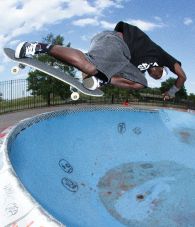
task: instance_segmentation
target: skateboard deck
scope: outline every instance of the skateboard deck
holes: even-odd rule
[[[12,60],[18,63],[20,68],[22,68],[23,65],[31,67],[47,74],[48,75],[53,77],[75,88],[80,92],[86,95],[99,97],[103,96],[104,92],[98,89],[92,91],[83,86],[83,84],[77,80],[77,79],[65,72],[60,71],[60,70],[53,67],[36,59],[32,58],[15,58],[15,51],[12,49],[8,48],[4,48],[4,51],[7,56]]]

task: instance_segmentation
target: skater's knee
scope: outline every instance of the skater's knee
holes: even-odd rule
[[[133,83],[135,84],[133,86],[135,90],[143,89],[145,86],[141,84],[137,83]]]
[[[73,66],[74,65],[77,67],[81,65],[82,65],[83,61],[84,55],[81,51],[74,49],[72,49],[72,51],[70,55],[70,59]]]
[[[96,66],[92,64],[87,61],[86,60],[84,67],[83,68],[85,73],[89,74],[87,75],[92,75],[92,76],[96,74],[97,74],[98,71],[97,70]]]
[[[97,72],[95,65],[94,65],[87,60],[84,53],[81,51],[77,49],[72,48],[64,47],[58,45],[54,45],[50,52],[50,55],[59,59],[77,68],[87,74],[91,75],[95,75]]]
[[[67,47],[63,47],[59,45],[54,45],[51,49],[49,53],[52,56],[64,61],[65,62],[74,66],[80,65],[82,61],[82,59],[84,54],[80,51],[79,50]]]
[[[120,76],[113,76],[111,79],[111,84],[118,87],[129,89],[138,90],[144,88],[144,85],[141,84],[130,80],[124,78]]]
[[[95,75],[97,72],[96,66],[88,61],[85,56],[85,54],[80,51],[76,51],[78,52],[72,57],[73,65],[79,69],[83,72],[89,75]]]

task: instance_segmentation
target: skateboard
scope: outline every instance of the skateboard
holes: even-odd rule
[[[80,96],[79,94],[80,92],[86,95],[92,96],[99,97],[103,96],[104,92],[98,89],[94,90],[90,90],[83,86],[84,85],[80,82],[74,77],[69,75],[68,73],[60,71],[60,70],[53,67],[34,58],[21,58],[19,59],[15,58],[15,51],[12,49],[8,48],[4,48],[4,51],[7,56],[8,57],[12,60],[18,63],[18,65],[13,67],[12,66],[11,73],[13,74],[17,74],[23,69],[27,66],[36,69],[65,83],[69,85],[70,85],[71,97],[72,100],[78,100]]]

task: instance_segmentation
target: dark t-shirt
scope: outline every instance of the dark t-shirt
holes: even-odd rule
[[[143,72],[144,72],[149,68],[152,66],[161,66],[161,67],[165,66],[169,68],[173,73],[174,71],[174,64],[177,63],[181,64],[180,62],[170,55],[159,46],[155,43],[141,30],[137,27],[123,22],[119,22],[116,26],[114,30],[118,32],[122,32],[123,34],[123,38],[125,42],[129,48],[131,55],[131,63],[135,65],[137,67]]]

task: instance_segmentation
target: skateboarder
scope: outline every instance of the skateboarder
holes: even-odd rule
[[[136,27],[120,21],[116,26],[114,31],[105,31],[98,34],[93,37],[91,43],[88,53],[84,54],[80,50],[54,45],[39,43],[33,43],[23,42],[18,45],[16,49],[15,56],[17,58],[27,57],[41,53],[47,53],[52,56],[81,70],[85,76],[85,82],[89,82],[87,86],[92,90],[109,83],[115,86],[125,88],[137,90],[148,86],[144,73],[147,70],[150,76],[151,76],[155,79],[160,79],[166,72],[165,66],[167,67],[178,76],[176,83],[171,89],[164,94],[164,99],[168,99],[174,97],[176,92],[182,87],[186,79],[185,74],[181,67],[181,63],[167,53],[150,39],[146,34]]]

